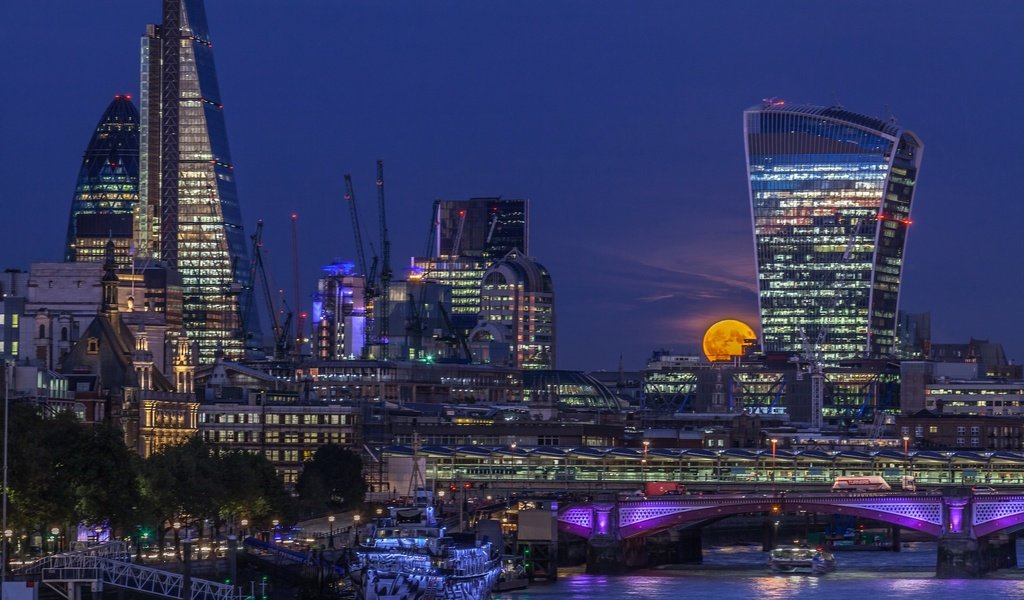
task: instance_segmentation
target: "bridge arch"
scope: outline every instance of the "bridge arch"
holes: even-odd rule
[[[688,523],[752,513],[782,514],[803,511],[830,514],[839,514],[871,519],[919,531],[937,537],[942,533],[943,521],[942,498],[917,496],[844,495],[833,494],[810,496],[777,496],[743,497],[711,496],[604,503],[597,502],[566,507],[559,515],[559,529],[563,532],[587,538],[595,534],[608,533],[614,528],[621,539],[646,536]],[[615,518],[618,513],[616,527],[607,521]],[[1019,521],[1024,522],[1024,513]]]

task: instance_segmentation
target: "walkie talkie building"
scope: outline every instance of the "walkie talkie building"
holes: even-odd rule
[[[744,112],[744,128],[758,279],[763,351],[768,352],[810,352],[826,363],[857,357],[877,358],[892,355],[895,343],[896,317],[907,232],[923,147],[918,137],[894,123],[860,115],[838,107],[791,105],[778,101],[767,101]]]

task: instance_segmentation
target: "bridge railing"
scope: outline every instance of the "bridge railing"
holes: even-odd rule
[[[81,553],[70,553],[47,557],[36,563],[33,572],[41,574],[42,581],[46,583],[98,581],[126,589],[155,595],[174,600],[240,600],[242,596],[241,590],[231,585],[193,578],[191,582],[191,592],[188,598],[184,598],[184,579],[183,575],[99,556]]]

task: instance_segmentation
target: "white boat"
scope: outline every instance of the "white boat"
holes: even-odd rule
[[[790,573],[823,574],[834,571],[836,567],[836,561],[834,555],[830,552],[821,548],[813,548],[802,546],[780,546],[769,552],[768,564],[772,571],[778,573]]]
[[[350,573],[359,597],[366,600],[485,600],[489,598],[501,571],[499,557],[489,542],[476,540],[470,536],[454,537],[445,535],[445,529],[436,522],[432,507],[391,508],[390,516],[379,520],[372,526],[368,536],[354,549],[355,559],[350,566]]]

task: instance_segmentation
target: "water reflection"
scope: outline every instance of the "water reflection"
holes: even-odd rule
[[[625,576],[607,576],[587,575],[579,567],[560,571],[559,581],[553,584],[538,584],[522,592],[501,594],[495,597],[508,600],[589,600],[595,598],[671,599],[704,597],[714,600],[771,600],[808,597],[818,597],[830,600],[871,600],[875,597],[887,600],[906,600],[950,598],[977,600],[1024,598],[1024,569],[1005,569],[976,580],[939,580],[934,577],[936,543],[911,543],[898,553],[875,551],[838,553],[839,571],[824,576],[776,575],[768,572],[761,547],[741,546],[706,549],[704,564],[675,566],[637,571]]]

